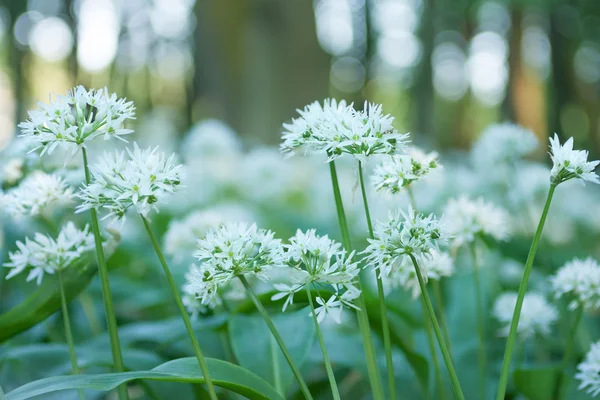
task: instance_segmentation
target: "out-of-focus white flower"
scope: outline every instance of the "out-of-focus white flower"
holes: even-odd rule
[[[525,294],[523,305],[517,329],[517,332],[525,338],[529,337],[535,334],[548,335],[552,324],[558,319],[558,313],[557,308],[547,302],[543,295],[534,292]],[[500,331],[501,336],[508,336],[509,330],[517,300],[517,293],[509,292],[501,295],[497,298],[493,308],[493,314],[498,321],[504,326]]]
[[[127,153],[116,151],[112,153],[105,153],[96,165],[91,166],[92,177],[91,184],[83,186],[78,196],[84,202],[76,208],[78,213],[94,208],[104,208],[108,213],[107,217],[122,218],[130,207],[134,206],[137,212],[146,216],[157,203],[177,189],[181,181],[181,166],[175,162],[175,154],[168,158],[162,153],[158,152],[158,147],[141,150],[135,142],[133,150],[127,149]]]
[[[306,285],[316,284],[320,286],[331,287],[334,293],[328,293],[329,300],[325,300],[324,296],[319,295],[316,300],[320,306],[316,311],[317,317],[320,322],[325,316],[330,316],[339,323],[339,316],[343,307],[356,308],[352,302],[360,295],[360,291],[357,287],[359,271],[358,262],[352,261],[353,253],[347,255],[340,244],[330,239],[327,235],[323,236],[316,235],[316,231],[312,229],[305,233],[299,230],[294,237],[290,238],[290,244],[284,246],[287,250],[286,255],[287,263],[290,267],[289,279],[290,283],[280,283],[273,286],[280,292],[272,296],[272,301],[287,298],[283,306],[284,312],[288,305],[292,304],[295,293],[305,289]],[[339,307],[339,313],[332,311],[333,307]]]
[[[129,119],[133,119],[135,110],[133,102],[128,102],[124,99],[118,99],[115,93],[109,95],[106,88],[97,90],[92,89],[88,91],[81,86],[77,86],[65,95],[52,97],[49,104],[38,103],[38,108],[29,112],[29,119],[18,126],[23,130],[21,136],[35,140],[38,146],[33,150],[42,148],[41,155],[51,154],[58,145],[74,152],[85,146],[85,143],[97,137],[102,136],[106,139],[115,138],[123,140],[122,136],[129,134],[132,130],[124,128],[124,122]]]
[[[30,215],[35,216],[48,213],[71,202],[73,198],[73,191],[66,183],[64,179],[54,174],[50,174],[40,171],[35,171],[25,178],[18,187],[13,188],[4,195],[2,199],[2,203],[7,211],[14,216]]]
[[[505,210],[481,198],[472,200],[462,194],[458,199],[450,199],[444,210],[444,220],[446,224],[454,246],[458,247],[464,244],[473,242],[478,235],[483,235],[491,237],[497,240],[505,240],[509,236],[510,230],[510,214]]]
[[[415,213],[410,205],[407,212],[390,213],[388,221],[376,223],[374,239],[369,239],[369,247],[362,253],[366,254],[365,261],[379,271],[381,277],[390,274],[392,270],[401,268],[402,264],[409,255],[420,257],[423,253],[428,253],[439,245],[445,243],[448,239],[444,226],[432,214],[426,217],[422,214]],[[427,278],[427,273],[421,265],[423,277]]]
[[[425,153],[419,149],[412,147],[408,150],[408,154],[400,155],[395,155],[386,160],[375,168],[372,178],[376,190],[386,190],[390,193],[394,194],[399,192],[402,188],[427,175],[433,170],[439,166],[438,156],[436,152]]]
[[[228,223],[254,221],[255,217],[251,211],[239,205],[233,204],[222,204],[213,207],[193,212],[181,220],[172,220],[169,224],[168,229],[164,237],[164,251],[179,261],[190,256],[195,249],[198,240],[204,237],[209,230]]]
[[[328,155],[328,161],[341,157],[343,153],[350,154],[364,162],[369,156],[377,154],[399,154],[403,149],[409,134],[401,134],[392,127],[393,117],[383,114],[381,105],[365,102],[364,110],[360,111],[355,110],[352,104],[348,105],[345,101],[338,102],[333,99],[326,99],[323,105],[317,102],[310,104],[303,110],[298,110],[300,117],[292,120],[291,124],[283,124],[285,130],[282,135],[281,151],[292,156],[297,151],[311,152]]]
[[[575,178],[585,182],[600,183],[598,176],[594,171],[595,167],[600,163],[600,161],[587,161],[588,157],[588,151],[582,150],[573,150],[573,137],[569,138],[562,146],[556,133],[553,138],[550,138],[550,153],[553,163],[550,179],[553,184],[557,184]]]
[[[182,156],[187,163],[192,163],[195,159],[202,158],[236,156],[241,152],[241,142],[233,129],[223,122],[215,119],[208,119],[195,124],[187,134],[182,142],[181,151]]]
[[[574,377],[581,382],[578,387],[579,390],[584,390],[589,394],[594,397],[600,394],[600,341],[592,344],[590,349],[586,355],[584,361],[577,366],[578,373]]]
[[[587,310],[592,311],[600,308],[600,266],[592,257],[585,259],[575,259],[567,263],[557,271],[555,275],[549,278],[557,298],[567,294],[571,300],[569,304],[569,309],[575,309],[582,306]]]
[[[242,275],[255,275],[266,280],[265,273],[270,269],[284,267],[284,249],[279,239],[275,239],[273,232],[257,228],[256,224],[250,225],[243,223],[225,224],[209,231],[204,239],[199,240],[194,257],[201,263],[191,268],[187,276],[186,291],[193,294],[205,304],[209,304],[216,293],[235,278]]]
[[[9,184],[9,185],[13,185],[19,180],[23,177],[23,170],[25,162],[24,158],[17,157],[19,158],[14,158],[9,161],[4,165],[3,172],[2,177],[3,175],[3,181]]]
[[[182,301],[186,309],[193,319],[197,318],[201,314],[205,314],[214,309],[222,305],[224,300],[231,301],[239,301],[247,298],[245,289],[239,280],[232,280],[219,289],[219,296],[213,296],[210,301],[206,304],[202,302],[201,298],[198,298],[195,292],[191,291],[194,287],[186,283],[182,287]],[[191,265],[188,273],[186,273],[186,277],[187,281],[193,280],[195,265]],[[253,286],[252,279],[248,279],[249,283]]]
[[[47,235],[36,233],[32,239],[25,238],[25,242],[17,241],[18,250],[9,254],[9,262],[4,263],[4,267],[12,268],[5,279],[9,279],[29,269],[27,281],[36,280],[38,286],[42,281],[44,274],[53,274],[57,271],[85,263],[84,255],[94,248],[94,238],[87,226],[80,231],[72,222],[68,222],[62,229],[56,239]]]
[[[515,124],[507,123],[492,125],[484,130],[482,134],[474,144],[471,150],[471,156],[476,167],[482,167],[489,166],[496,169],[501,164],[513,164],[524,156],[533,152],[539,148],[539,141],[532,131]]]
[[[274,148],[264,147],[258,147],[253,149],[242,157],[240,167],[236,174],[239,179],[238,184],[241,194],[245,197],[258,202],[265,201],[269,204],[284,200],[286,194],[291,192],[294,188],[295,181],[290,181],[294,173],[294,164],[286,161],[280,152]]]

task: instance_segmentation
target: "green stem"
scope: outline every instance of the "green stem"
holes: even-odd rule
[[[386,360],[388,382],[389,398],[391,400],[395,400],[396,398],[395,378],[390,335],[389,324],[387,313],[386,300],[381,275],[376,271],[374,271],[376,278],[380,309],[382,330]],[[370,239],[374,239],[373,229],[369,206],[364,182],[362,162],[358,162],[360,184],[364,207]]]
[[[437,305],[439,317],[440,317],[440,324],[443,331],[447,346],[448,346],[448,350],[452,353],[450,337],[448,326],[443,299],[442,295],[440,281],[432,279],[432,285],[433,289],[434,299]]]
[[[337,385],[334,372],[327,352],[324,340],[317,317],[312,296],[310,289],[310,285],[308,283],[306,286],[306,291],[310,307],[313,320],[315,326],[318,339],[321,349],[322,353],[327,374],[332,392],[333,398],[335,400],[339,400],[341,399]]]
[[[573,324],[570,331],[567,339],[567,343],[561,364],[559,370],[559,375],[557,379],[555,390],[554,399],[557,400],[561,400],[564,396],[564,390],[562,386],[564,382],[564,376],[571,360],[573,356],[575,339],[578,328],[583,315],[583,304],[579,304],[574,319]]]
[[[177,286],[158,243],[153,233],[148,221],[141,213],[140,215],[153,246],[165,273],[171,291],[175,300],[182,319],[184,323],[189,336],[191,340],[198,363],[206,383],[211,400],[218,400],[205,360],[187,312],[183,303]]]
[[[6,397],[3,391],[1,385],[0,387],[0,400],[6,400]]]
[[[496,400],[504,400],[508,381],[511,360],[517,335],[517,329],[520,316],[529,278],[540,239],[550,206],[553,195],[556,188],[556,184],[551,184],[543,211],[534,237],[530,249],[527,259],[523,276],[520,285],[516,304],[511,323],[505,351],[501,374],[497,393]]]
[[[98,267],[104,306],[114,367],[115,372],[123,372],[125,371],[122,357],[117,325],[108,275],[108,270],[105,259],[97,214],[96,209],[90,209],[92,231],[94,236]],[[82,151],[86,184],[89,185],[91,180],[88,163],[86,150],[83,146]],[[118,386],[118,395],[120,400],[128,400],[129,398],[126,384],[122,384]]]
[[[294,375],[306,400],[314,400],[302,376],[300,371],[296,365],[284,342],[276,328],[272,320],[269,316],[266,310],[260,301],[253,292],[247,280],[243,275],[239,275],[238,277],[242,283],[248,295],[265,321],[270,331],[280,348]]]
[[[425,323],[428,342],[434,368],[435,380],[436,380],[437,390],[439,394],[439,399],[445,399],[445,389],[444,391],[442,376],[436,349],[434,333],[432,329],[431,322],[428,316],[425,315],[427,312],[427,307],[424,300],[424,296],[421,296],[423,313],[424,314],[424,323]]]
[[[484,317],[484,313],[482,305],[481,285],[479,275],[479,268],[475,245],[475,241],[469,245],[473,264],[473,272],[475,295],[477,328],[478,336],[478,359],[480,378],[480,398],[485,399],[486,397],[486,380],[487,376],[486,371],[486,351]]]
[[[64,329],[73,373],[77,375],[80,374],[80,371],[75,350],[71,327],[69,314],[67,304],[66,294],[65,294],[63,278],[62,271],[58,270],[57,273],[59,284],[59,288],[61,299],[61,305],[63,317]],[[78,389],[77,392],[80,400],[85,400],[85,395],[83,389]]]
[[[413,254],[409,254],[413,264],[428,314],[429,314],[429,318],[433,326],[434,332],[444,360],[447,369],[449,373],[455,396],[458,400],[464,400],[464,396],[457,376],[453,364],[451,357],[446,345],[430,299],[427,291],[425,282],[421,273],[420,268],[416,259]]]
[[[406,186],[406,188],[409,199],[409,201],[411,205],[415,211],[416,213],[416,203],[412,189],[410,185]]]
[[[374,400],[382,400],[385,398],[382,385],[370,328],[367,309],[364,299],[364,294],[361,290],[361,294],[356,300],[358,325],[360,330],[366,357],[368,373]],[[330,172],[336,207],[344,248],[349,252],[352,248],[349,230],[341,196],[335,161],[329,162]]]

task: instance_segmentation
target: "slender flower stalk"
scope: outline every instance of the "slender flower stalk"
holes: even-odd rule
[[[203,354],[190,321],[189,316],[183,303],[177,285],[174,280],[158,243],[154,235],[147,219],[141,214],[140,215],[153,246],[162,266],[168,281],[170,288],[187,331],[192,343],[196,357],[205,380],[211,400],[218,400],[212,380]]]
[[[61,299],[61,306],[62,310],[65,334],[66,339],[69,351],[69,354],[73,373],[77,375],[80,374],[80,371],[75,350],[71,327],[70,319],[67,304],[62,273],[62,271],[58,269],[57,273],[59,284],[59,288]],[[85,400],[85,395],[83,389],[78,389],[77,392],[80,400]]]
[[[317,317],[312,296],[310,289],[310,285],[305,285],[306,292],[310,307],[312,316],[320,346],[322,353],[327,374],[330,385],[332,391],[332,395],[334,400],[341,400],[334,372],[327,352],[326,347],[324,340]]]
[[[434,333],[432,329],[432,325],[427,315],[427,307],[424,300],[424,296],[421,296],[422,311],[423,313],[427,336],[429,348],[431,354],[437,388],[439,395],[440,400],[445,400],[445,392],[443,387],[443,383],[439,361],[437,355],[437,350],[435,344],[435,340]]]
[[[480,378],[480,395],[482,399],[486,398],[486,370],[487,366],[486,358],[485,321],[483,308],[482,305],[481,284],[479,274],[479,268],[476,251],[476,246],[475,248],[476,240],[470,243],[470,249],[473,265],[473,281],[475,292],[476,313],[478,340],[478,359]]]
[[[422,294],[429,317],[433,327],[434,332],[450,377],[455,397],[459,400],[465,400],[454,366],[451,357],[446,345],[430,299],[426,289],[426,285],[416,258],[413,254],[409,254],[417,275]]]
[[[265,321],[271,333],[276,341],[288,363],[300,387],[300,389],[306,400],[313,400],[312,396],[303,378],[299,369],[294,361],[285,344],[268,313],[260,301],[256,296],[253,291],[244,275],[237,275],[243,285],[248,295]]]
[[[515,345],[517,334],[517,330],[528,282],[544,225],[548,214],[553,195],[556,189],[557,183],[551,183],[544,208],[535,234],[528,255],[523,276],[519,288],[516,306],[514,310],[513,316],[510,327],[504,357],[496,399],[499,400],[504,400],[510,368],[510,364]]]
[[[362,338],[367,364],[369,378],[373,395],[375,400],[380,400],[385,399],[382,385],[370,328],[366,306],[362,292],[361,295],[356,299],[358,323]],[[346,251],[351,251],[352,246],[350,239],[350,235],[342,200],[340,190],[336,167],[334,161],[329,162],[332,185],[338,218],[344,245]]]
[[[450,335],[449,333],[444,304],[442,296],[440,281],[436,280],[432,280],[433,291],[434,297],[437,307],[440,318],[440,324],[444,334],[449,351],[452,353]]]
[[[117,325],[108,276],[108,271],[103,250],[97,213],[96,209],[90,208],[91,222],[91,226],[94,237],[100,280],[109,336],[114,367],[115,372],[124,372],[124,367],[119,338]],[[87,156],[86,147],[81,147],[86,183],[88,186],[91,180]],[[127,384],[122,384],[118,386],[119,400],[128,400]]]
[[[390,400],[395,400],[396,396],[394,367],[392,355],[392,351],[388,318],[387,313],[386,301],[381,274],[375,272],[380,309],[382,329],[386,361],[388,384],[388,395]],[[363,174],[363,163],[358,161],[359,178],[360,182],[361,190],[370,239],[374,239],[373,227],[368,203]]]

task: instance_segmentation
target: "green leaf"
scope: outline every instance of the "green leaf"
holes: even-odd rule
[[[46,378],[29,383],[14,390],[6,395],[6,400],[24,400],[37,396],[63,390],[86,389],[102,391],[109,391],[126,382],[141,379],[188,383],[205,383],[196,358],[190,357],[175,360],[168,362],[148,371],[142,371],[89,375],[75,375]],[[253,400],[284,400],[273,387],[252,372],[224,361],[208,358],[206,362],[212,379],[215,385],[232,391]]]
[[[529,400],[552,400],[554,396],[555,386],[560,373],[558,366],[546,366],[548,367],[526,368],[521,368],[514,371],[513,379],[517,390]]]
[[[229,334],[233,351],[240,365],[255,372],[265,380],[272,383],[282,393],[288,388],[293,379],[293,374],[262,317],[246,315],[235,315],[230,318],[229,325]],[[309,311],[305,309],[295,312],[276,315],[272,319],[294,360],[300,368],[308,356],[311,347],[315,339],[316,332],[314,325],[309,317]]]

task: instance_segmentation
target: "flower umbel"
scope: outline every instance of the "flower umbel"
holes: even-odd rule
[[[39,103],[38,108],[29,112],[29,119],[18,126],[22,129],[22,137],[31,138],[37,142],[37,146],[34,150],[42,148],[41,156],[46,153],[51,154],[57,146],[76,151],[85,145],[85,143],[99,136],[104,136],[105,139],[115,138],[123,140],[122,136],[129,134],[132,130],[124,128],[124,122],[129,119],[133,119],[135,110],[133,102],[129,102],[122,98],[118,99],[115,93],[109,95],[106,88],[97,90],[87,90],[79,85],[64,95],[52,97],[49,104]]]
[[[14,188],[6,193],[2,198],[2,203],[8,212],[14,216],[20,216],[25,215],[36,216],[50,213],[54,208],[62,206],[71,202],[74,196],[73,191],[64,180],[63,178],[55,174],[50,174],[40,171],[35,171],[25,178],[18,187]]]
[[[480,138],[475,142],[471,151],[472,158],[476,166],[483,167],[489,166],[496,168],[500,165],[505,164],[513,164],[524,156],[533,152],[539,147],[539,142],[534,133],[530,130],[514,124],[508,123],[503,123],[490,126],[484,130]]]
[[[414,147],[409,149],[408,154],[400,155],[394,155],[375,168],[372,179],[376,190],[386,190],[392,194],[396,194],[404,187],[425,176],[435,169],[439,166],[438,156],[436,152],[426,153]]]
[[[522,310],[517,329],[517,332],[525,338],[529,337],[535,334],[548,335],[552,324],[558,319],[558,311],[553,305],[549,304],[541,293],[525,293]],[[504,325],[500,332],[501,336],[507,336],[508,334],[517,300],[517,293],[510,292],[500,295],[497,299],[493,308],[493,314],[500,323]]]
[[[572,300],[569,304],[569,309],[575,309],[581,306],[588,311],[593,311],[600,308],[600,265],[591,257],[586,259],[575,259],[567,263],[557,271],[555,275],[550,278],[554,291],[557,297],[568,296]]]
[[[600,163],[600,161],[587,161],[588,157],[588,151],[580,150],[573,150],[573,137],[569,138],[562,146],[556,133],[553,138],[550,138],[550,153],[553,163],[550,180],[554,184],[558,184],[574,178],[578,179],[585,183],[586,181],[594,183],[600,183],[598,176],[594,171],[595,167]]]
[[[104,154],[99,163],[90,167],[92,174],[91,183],[82,187],[78,197],[84,202],[76,208],[78,213],[94,208],[97,209],[104,208],[108,213],[106,217],[122,218],[130,207],[135,207],[137,212],[146,217],[159,201],[176,190],[181,183],[181,165],[175,163],[175,155],[171,155],[168,159],[163,153],[158,152],[158,147],[141,150],[135,142],[133,150],[127,149],[126,153],[118,151]]]
[[[581,382],[578,387],[579,390],[584,390],[589,394],[594,397],[600,394],[600,341],[592,344],[590,349],[586,355],[584,361],[577,366],[578,373],[574,377]]]

